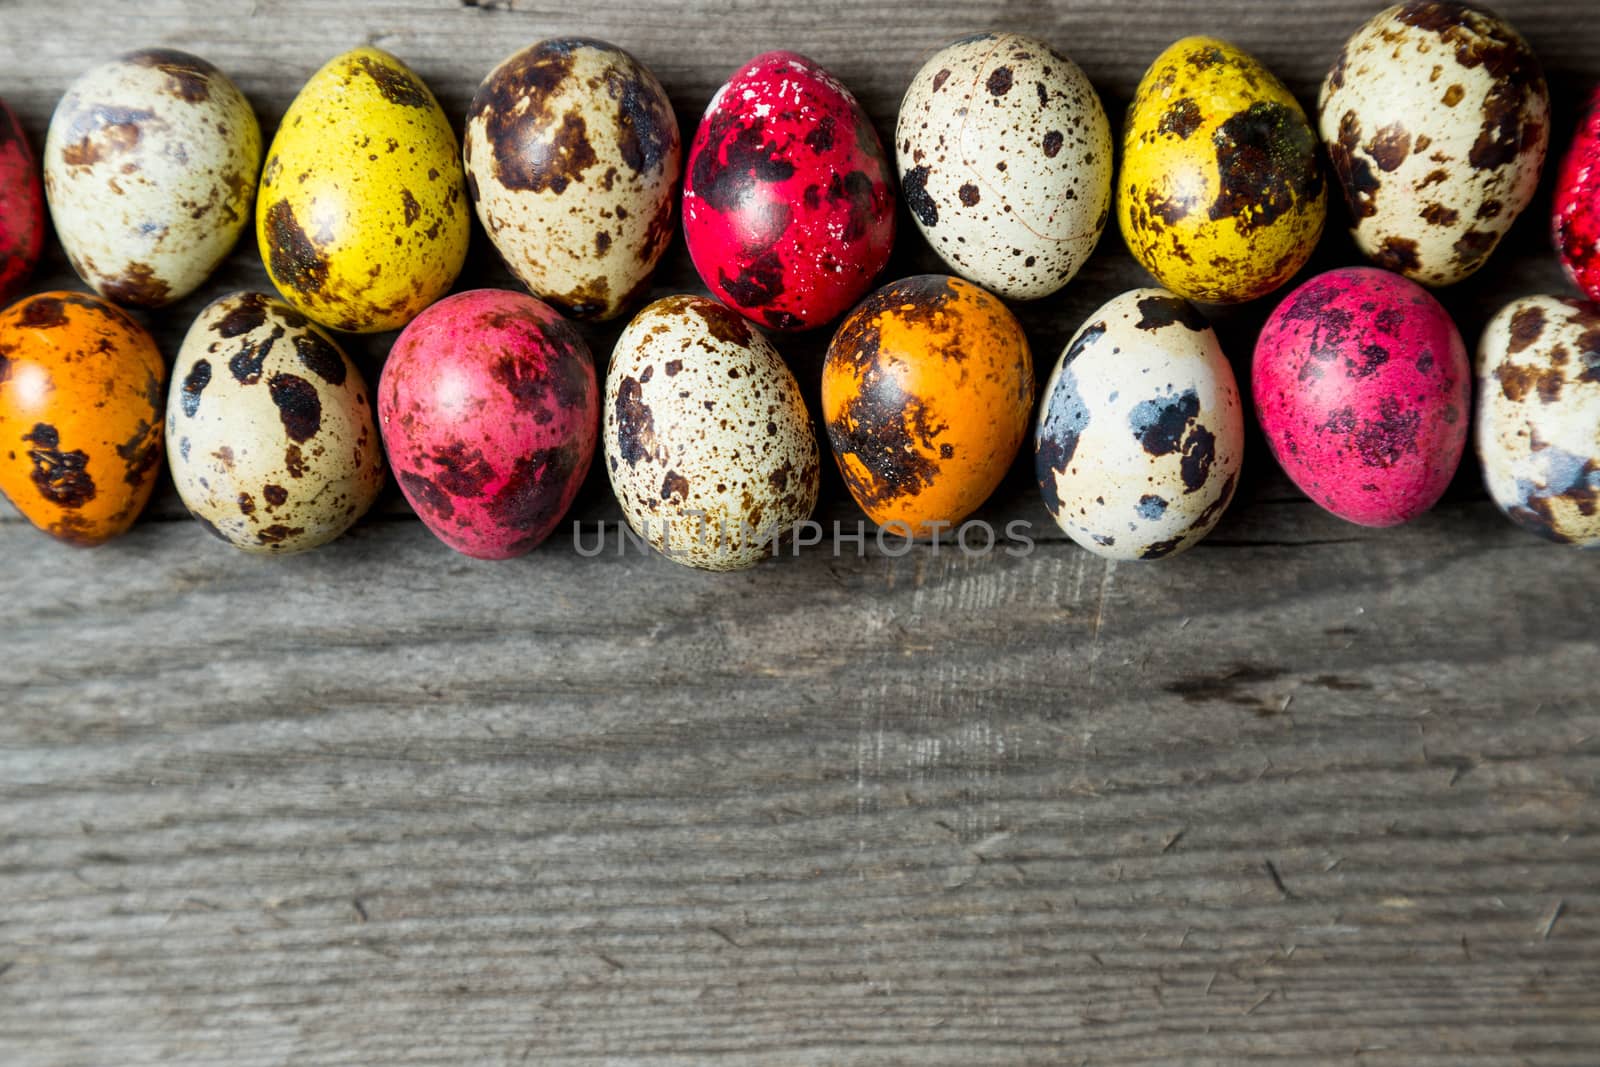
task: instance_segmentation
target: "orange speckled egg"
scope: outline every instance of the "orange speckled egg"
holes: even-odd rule
[[[118,308],[99,297],[73,292],[47,292],[20,301],[0,313],[0,491],[33,524],[61,540],[80,545],[95,545],[126,532],[148,500],[160,466],[166,370],[162,357],[148,333]]]
[[[957,525],[983,503],[1003,479],[1029,427],[1034,388],[1030,351],[1021,326],[1003,302],[979,286],[954,277],[927,274],[901,280],[877,290],[851,312],[830,343],[822,378],[822,407],[838,468],[856,501],[877,525],[905,527],[915,537],[928,537],[945,525]]]

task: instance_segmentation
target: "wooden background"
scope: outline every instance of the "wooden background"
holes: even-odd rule
[[[514,563],[475,563],[437,544],[394,495],[346,539],[301,557],[261,561],[230,550],[188,521],[168,486],[129,537],[91,552],[60,546],[0,513],[0,1063],[19,1065],[892,1064],[1347,1064],[1422,1067],[1600,1063],[1599,556],[1547,545],[1509,525],[1486,502],[1470,459],[1443,505],[1406,528],[1372,532],[1331,519],[1292,490],[1255,435],[1240,495],[1211,538],[1186,556],[1151,565],[1105,564],[1055,534],[1031,484],[1029,455],[981,516],[1032,521],[1034,554],[832,555],[824,545],[734,576],[695,573],[654,557],[582,558],[564,535]],[[505,53],[547,35],[583,32],[633,49],[669,87],[687,137],[716,84],[758,50],[804,50],[853,86],[884,132],[921,59],[953,36],[992,25],[1041,35],[1077,58],[1118,118],[1145,64],[1182,33],[1214,32],[1258,54],[1309,104],[1342,39],[1379,5],[1359,0],[808,3],[636,0],[594,5],[514,0],[173,2],[11,1],[0,4],[0,88],[39,144],[56,98],[84,67],[139,44],[184,47],[217,62],[247,91],[269,133],[301,82],[333,52],[367,41],[399,53],[429,81],[458,125],[476,83]],[[1560,145],[1600,67],[1600,25],[1587,2],[1501,0],[1548,67]],[[1469,341],[1504,300],[1565,287],[1548,250],[1546,190],[1482,274],[1444,295]],[[1020,310],[1043,374],[1090,309],[1143,279],[1113,232],[1065,293]],[[250,239],[200,294],[148,320],[170,358],[192,314],[220,291],[267,284]],[[1217,317],[1240,377],[1270,300]],[[821,336],[781,341],[815,404]],[[938,268],[907,218],[891,274]],[[480,234],[463,284],[510,284]],[[575,515],[617,520],[598,463]],[[657,293],[699,288],[679,239]],[[1339,211],[1314,269],[1352,261]],[[823,518],[858,519],[835,479],[824,487]],[[36,287],[77,284],[54,246]],[[352,345],[374,376],[390,336]],[[618,326],[589,331],[602,365]]]

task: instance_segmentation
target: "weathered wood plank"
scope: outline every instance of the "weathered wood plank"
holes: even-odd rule
[[[983,516],[1032,522],[1031,555],[807,550],[738,575],[695,574],[652,556],[584,558],[564,535],[518,562],[479,564],[439,547],[394,497],[343,541],[298,558],[262,562],[227,550],[187,521],[169,487],[127,539],[88,553],[51,544],[0,508],[0,1057],[8,1065],[227,1063],[231,1065],[711,1063],[1593,1065],[1600,1042],[1600,705],[1594,686],[1600,558],[1547,547],[1507,525],[1484,500],[1470,463],[1439,510],[1398,531],[1363,531],[1326,516],[1292,491],[1255,437],[1239,499],[1210,541],[1160,566],[1108,566],[1053,534],[1021,464]],[[514,46],[553,33],[583,32],[629,46],[663,77],[687,130],[718,81],[758,49],[806,50],[854,85],[883,130],[920,58],[954,35],[987,23],[1044,35],[1078,58],[1117,113],[1150,57],[1182,32],[1218,32],[1257,52],[1307,101],[1342,37],[1376,5],[1339,1],[1010,5],[614,3],[597,10],[506,0],[369,5],[308,0],[118,6],[28,0],[0,10],[0,90],[38,136],[61,89],[87,63],[139,42],[189,47],[230,71],[271,127],[302,80],[331,52],[370,39],[412,61],[458,119],[479,77]],[[1600,33],[1557,0],[1500,3],[1545,59],[1557,96],[1557,137],[1571,127],[1574,94],[1600,75]],[[1562,285],[1546,247],[1541,201],[1484,274],[1444,296],[1470,340],[1502,299]],[[1113,234],[1065,294],[1019,310],[1044,367],[1091,308],[1142,278]],[[248,240],[200,295],[148,320],[168,355],[206,299],[266,280]],[[1265,306],[1218,315],[1224,342],[1241,372]],[[823,336],[781,342],[813,396]],[[574,514],[587,523],[619,517],[597,470]],[[891,272],[937,269],[908,224]],[[509,284],[480,237],[464,284]],[[657,291],[698,288],[679,242]],[[823,520],[859,519],[831,482]],[[391,337],[352,345],[374,373]],[[1316,267],[1347,261],[1348,243],[1330,236]],[[57,249],[40,285],[71,282]],[[588,331],[602,362],[618,327]]]

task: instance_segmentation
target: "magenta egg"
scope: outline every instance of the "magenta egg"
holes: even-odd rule
[[[46,225],[41,176],[34,154],[16,117],[4,102],[0,100],[0,307],[9,303],[38,261],[43,243]]]
[[[1393,526],[1410,520],[1436,504],[1456,471],[1468,433],[1470,406],[1470,369],[1463,339],[1444,308],[1419,285],[1387,271],[1361,267],[1330,271],[1306,281],[1278,305],[1257,340],[1252,375],[1254,402],[1264,435],[1284,472],[1314,501],[1342,519],[1368,526]]]
[[[852,93],[824,69],[803,56],[777,50],[754,58],[717,91],[703,116],[689,151],[683,194],[683,222],[689,253],[703,281],[717,298],[762,326],[789,331],[818,327],[844,313],[866,293],[890,256],[895,226],[891,170],[876,131]]]
[[[504,559],[521,555],[542,542],[569,508],[590,465],[598,428],[598,394],[592,355],[577,331],[548,305],[526,294],[495,290],[475,290],[454,295],[427,308],[399,335],[383,368],[377,393],[380,429],[391,466],[407,500],[430,530],[453,549],[480,559]]]
[[[1554,238],[1563,263],[1569,275],[1588,298],[1600,302],[1600,89],[1596,89],[1590,99],[1585,115],[1576,132],[1558,175],[1554,199]]]

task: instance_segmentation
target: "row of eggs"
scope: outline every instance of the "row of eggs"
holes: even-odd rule
[[[1037,299],[1061,289],[1084,264],[1114,209],[1128,248],[1164,287],[1191,301],[1235,304],[1271,293],[1305,265],[1324,229],[1328,191],[1321,146],[1348,206],[1357,245],[1377,265],[1435,287],[1458,281],[1480,268],[1535,193],[1549,140],[1549,94],[1536,57],[1515,30],[1496,16],[1459,3],[1407,2],[1376,15],[1349,39],[1322,85],[1315,128],[1281,80],[1250,55],[1216,38],[1187,37],[1161,53],[1140,81],[1125,120],[1121,175],[1114,180],[1112,130],[1093,86],[1072,61],[1042,42],[1013,34],[975,34],[936,52],[913,78],[898,112],[894,167],[854,95],[822,67],[789,51],[758,55],[713,95],[685,157],[671,105],[657,78],[624,49],[577,37],[539,42],[505,59],[478,87],[459,144],[429,87],[396,57],[366,46],[332,59],[301,88],[264,155],[252,107],[224,73],[198,57],[162,48],[135,52],[81,75],[57,105],[44,148],[44,191],[71,264],[98,292],[125,306],[159,307],[193,292],[227,255],[253,211],[259,247],[271,279],[288,303],[321,325],[356,333],[398,329],[450,289],[465,259],[473,209],[512,272],[534,294],[574,318],[612,318],[637,300],[671,237],[678,183],[690,256],[711,294],[765,328],[796,331],[832,322],[867,294],[894,244],[896,183],[918,228],[953,271],[1006,299]],[[36,179],[9,112],[0,143],[5,225],[0,231],[0,300],[40,241]],[[1572,274],[1600,300],[1594,174],[1584,150],[1572,153],[1557,201],[1558,244]]]
[[[373,504],[385,480],[385,457],[415,512],[444,543],[476,558],[509,558],[532,549],[558,525],[585,478],[600,434],[610,482],[631,528],[673,559],[714,570],[750,566],[813,511],[820,481],[819,449],[797,381],[762,330],[708,296],[668,296],[642,309],[620,334],[601,395],[590,350],[570,322],[528,294],[483,288],[453,295],[427,308],[401,332],[377,381],[375,426],[363,374],[329,335],[289,304],[256,292],[233,293],[208,304],[188,330],[170,377],[151,337],[115,305],[92,295],[56,291],[21,300],[0,315],[0,439],[17,442],[0,463],[0,488],[32,522],[65,541],[93,545],[127,530],[150,495],[164,448],[185,507],[217,536],[244,550],[281,554],[338,538]],[[822,375],[822,412],[836,463],[853,497],[874,522],[920,537],[961,523],[996,489],[1033,426],[1036,474],[1047,511],[1078,544],[1112,559],[1156,559],[1190,547],[1210,532],[1232,499],[1243,461],[1241,393],[1211,326],[1193,305],[1165,289],[1133,289],[1102,305],[1073,337],[1053,369],[1035,418],[1032,358],[1019,323],[998,297],[961,278],[924,274],[885,285],[851,311],[831,340]],[[1262,427],[1281,466],[1318,504],[1351,521],[1380,527],[1405,522],[1433,505],[1454,475],[1468,435],[1471,372],[1465,347],[1450,317],[1423,288],[1393,273],[1362,266],[1314,276],[1281,301],[1258,339],[1250,382]],[[1491,322],[1479,348],[1477,442],[1491,496],[1516,521],[1559,542],[1599,544],[1600,308],[1537,296],[1513,302]]]
[[[1380,263],[1438,285],[1476,270],[1532,193],[1548,137],[1544,85],[1526,45],[1499,20],[1457,5],[1409,5],[1383,13],[1353,38],[1323,88],[1322,125],[1364,249]],[[295,99],[268,154],[256,214],[262,254],[292,316],[266,329],[315,349],[313,321],[351,331],[402,326],[450,288],[465,250],[467,223],[453,137],[427,87],[391,55],[361,48],[328,64]],[[616,315],[642,290],[669,237],[679,156],[676,124],[658,83],[626,53],[595,41],[535,44],[500,64],[475,96],[465,134],[466,188],[495,244],[522,282],[575,318]],[[804,57],[774,52],[749,63],[714,97],[688,155],[682,206],[691,255],[712,293],[753,322],[799,330],[835,319],[871,285],[893,242],[893,193],[877,137],[848,90]],[[1041,297],[1069,281],[1097,240],[1111,207],[1111,140],[1103,109],[1077,67],[1042,43],[1011,35],[976,35],[933,56],[907,92],[897,135],[902,194],[923,233],[953,268],[1011,298]],[[1079,542],[1110,555],[1161,556],[1203,537],[1231,498],[1242,442],[1236,387],[1204,319],[1174,295],[1150,290],[1106,305],[1075,339],[1047,389],[1038,432],[1040,483],[1053,514]],[[1178,294],[1217,303],[1248,299],[1274,289],[1302,266],[1323,227],[1324,197],[1314,135],[1291,95],[1256,61],[1219,41],[1192,38],[1171,47],[1147,72],[1129,114],[1118,216],[1134,254]],[[247,216],[260,140],[247,102],[216,69],[185,54],[153,50],[86,74],[59,107],[46,150],[46,182],[61,238],[80,274],[118,302],[159,306],[193,290],[228,250]],[[833,346],[871,354],[829,359],[822,403],[842,475],[870,516],[918,528],[976,508],[1011,461],[1031,415],[1032,373],[1025,340],[1004,305],[978,287],[933,277],[899,283],[871,296],[841,328]],[[606,408],[612,482],[636,528],[675,508],[697,515],[737,488],[736,530],[809,513],[817,478],[809,423],[774,416],[798,396],[788,371],[763,378],[764,358],[726,369],[771,387],[710,416],[727,384],[657,371],[648,340],[672,330],[634,323],[618,346]],[[1440,380],[1396,383],[1372,373],[1373,356],[1344,359],[1354,403],[1309,402],[1309,364],[1277,384],[1257,349],[1256,400],[1278,459],[1318,502],[1358,522],[1396,523],[1431,505],[1456,465],[1465,435],[1465,360],[1417,356]],[[538,409],[545,435],[502,448],[422,430],[408,464],[395,455],[389,419],[420,415],[378,403],[395,471],[411,503],[447,541],[476,555],[509,555],[536,542],[571,500],[537,486],[578,484],[593,447],[571,382]],[[1543,476],[1513,478],[1501,504],[1557,538],[1585,541],[1582,501],[1597,481],[1582,403],[1540,387],[1546,427],[1508,423],[1504,446]],[[256,492],[185,501],[231,539],[278,551],[322,542],[349,524],[300,525],[281,482],[305,478],[306,441],[292,441]],[[450,338],[515,350],[505,324],[520,314],[542,338],[566,328],[548,308],[477,318],[453,306],[411,373],[412,407],[438,405]],[[360,381],[341,355],[339,381],[280,370],[231,376],[240,387],[262,383],[286,431],[286,409],[324,410],[325,387]],[[1599,214],[1581,192],[1587,171],[1570,163],[1559,201],[1563,254],[1581,279],[1582,223]],[[1309,333],[1320,362],[1357,326],[1397,321],[1367,296]],[[175,255],[124,262],[68,235],[93,223],[113,245],[134,232]],[[768,440],[710,449],[705,463],[682,463],[759,403]],[[335,435],[376,491],[382,464],[359,417]],[[30,482],[74,473],[28,426]],[[1454,329],[1437,305],[1400,350],[1422,337],[1449,353]],[[184,412],[210,382],[211,360],[180,361]],[[312,496],[347,521],[364,509],[359,485]],[[132,485],[155,453],[108,435]],[[883,349],[883,333],[942,355],[934,370]],[[1364,144],[1359,131],[1398,95],[1410,105]],[[1437,91],[1441,41],[1455,51],[1449,80],[1432,112],[1420,95]],[[1586,383],[1590,337],[1581,331],[1567,376]],[[69,191],[109,160],[116,172],[77,202]],[[1131,364],[1114,338],[1131,329],[1148,358]],[[181,490],[196,443],[172,441]],[[228,363],[263,364],[250,331]],[[1406,162],[1431,148],[1429,172],[1405,186]],[[168,120],[172,100],[201,107],[200,121]],[[486,499],[520,499],[496,530]],[[1146,303],[1176,326],[1153,343]],[[1421,239],[1395,230],[1410,211],[1430,228]],[[691,298],[641,313],[689,318]],[[149,221],[176,202],[193,225]],[[1349,289],[1393,289],[1397,279],[1377,273]],[[1559,417],[1572,447],[1546,456]],[[1345,475],[1337,462],[1351,456],[1382,469]],[[479,411],[456,408],[439,423],[452,431]],[[1107,427],[1126,423],[1139,447],[1132,454]],[[230,153],[194,164],[208,137]],[[1550,499],[1577,500],[1576,527]],[[1432,301],[1402,288],[1389,303]],[[140,214],[116,208],[133,188]],[[233,484],[220,469],[194,483]]]

